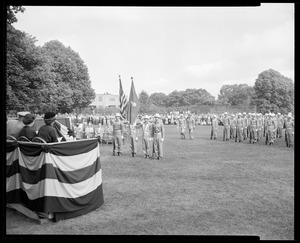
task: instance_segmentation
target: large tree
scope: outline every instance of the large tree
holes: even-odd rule
[[[46,67],[50,70],[52,78],[48,79],[46,87],[51,87],[47,90],[44,90],[44,95],[49,98],[53,109],[62,112],[70,112],[76,107],[85,107],[89,105],[95,97],[95,93],[91,86],[91,82],[89,77],[88,70],[82,59],[80,58],[79,54],[75,52],[69,47],[65,47],[61,42],[56,40],[47,42],[41,49],[43,55],[47,60]]]
[[[11,24],[7,24],[6,56],[6,110],[35,110],[37,100],[40,96],[38,90],[42,84],[42,80],[40,79],[41,67],[43,60],[39,48],[35,46],[36,39],[32,37],[24,32],[17,30]]]
[[[246,105],[246,106],[251,104],[254,93],[254,88],[246,84],[235,84],[233,85],[223,85],[220,90],[220,94],[218,96],[218,102],[216,103],[223,105]]]
[[[259,74],[254,86],[255,94],[254,102],[257,106],[258,111],[265,113],[271,111],[276,112],[280,112],[286,114],[294,111],[294,85],[292,80],[280,74],[279,72],[272,69],[269,69]]]
[[[160,93],[154,93],[149,96],[149,98],[150,102],[156,106],[161,107],[165,107],[166,105],[167,99],[167,95],[163,93],[159,92]]]
[[[140,102],[140,108],[139,112],[141,113],[145,113],[149,112],[150,102],[148,93],[146,91],[142,90],[138,97]]]

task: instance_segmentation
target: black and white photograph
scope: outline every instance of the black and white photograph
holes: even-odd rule
[[[42,236],[69,237],[83,236],[96,237],[136,236],[157,239],[170,236],[197,237],[191,239],[295,240],[295,150],[294,146],[295,94],[295,3],[259,3],[255,5],[219,6],[132,6],[5,5],[5,70],[4,110],[6,117],[6,142],[3,149],[6,154],[6,191],[4,196],[5,226],[5,238]]]

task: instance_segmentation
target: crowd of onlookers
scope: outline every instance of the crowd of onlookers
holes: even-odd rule
[[[182,112],[178,111],[160,115],[161,122],[165,125],[178,125],[181,118],[186,118],[190,115],[193,119],[195,125],[212,126],[215,124],[222,127],[224,122],[224,117],[228,117],[231,128],[230,129],[230,137],[232,137],[233,129],[233,125],[239,115],[247,125],[248,133],[249,135],[249,123],[255,116],[258,126],[258,138],[262,137],[260,133],[265,134],[266,125],[265,124],[270,114],[272,115],[272,118],[276,124],[276,133],[281,133],[277,136],[282,136],[281,134],[286,120],[290,115],[292,122],[295,118],[290,114],[279,114],[281,113],[274,114],[268,113],[264,114],[258,113],[233,113],[229,114],[226,112],[219,114],[208,113],[204,114],[204,113],[199,114],[188,112],[190,111]],[[82,139],[100,137],[105,142],[112,142],[112,132],[113,130],[112,125],[115,119],[115,114],[101,114],[97,113],[93,114],[83,114],[69,113],[62,114],[58,113],[55,118],[69,118],[71,122],[71,126],[70,128],[73,132],[74,139]],[[149,114],[139,114],[137,117],[137,122],[142,121],[145,115],[149,115],[149,122],[151,123],[154,119],[153,115]],[[126,139],[128,133],[129,125],[127,121],[123,119],[125,129],[124,135]],[[36,118],[43,118],[43,115],[36,115]]]

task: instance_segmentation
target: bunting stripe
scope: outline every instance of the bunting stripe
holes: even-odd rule
[[[7,203],[20,203],[26,207],[34,211],[49,213],[59,213],[60,217],[65,218],[75,217],[83,213],[86,213],[100,206],[104,201],[102,187],[102,173],[100,161],[100,153],[99,144],[97,139],[88,139],[86,140],[65,142],[44,144],[40,143],[19,142],[7,145],[6,164],[6,193]]]

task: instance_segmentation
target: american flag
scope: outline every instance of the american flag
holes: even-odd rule
[[[119,93],[120,109],[120,113],[123,118],[125,118],[126,114],[127,104],[127,99],[125,95],[123,90],[121,81],[121,77],[119,75],[119,85],[120,83]]]

